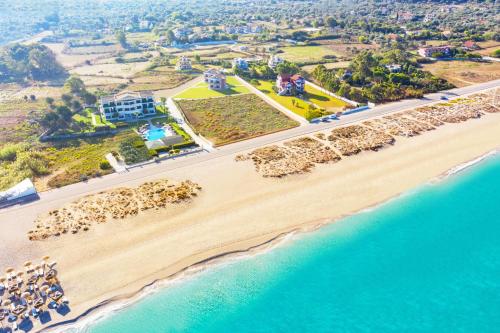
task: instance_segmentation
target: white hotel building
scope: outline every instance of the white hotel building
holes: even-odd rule
[[[107,121],[126,120],[132,120],[138,118],[142,118],[147,115],[156,114],[155,104],[153,94],[147,91],[136,92],[125,91],[115,95],[105,96],[100,99],[100,113]]]

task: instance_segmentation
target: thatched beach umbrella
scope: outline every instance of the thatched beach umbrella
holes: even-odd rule
[[[10,267],[6,269],[7,278],[10,280],[11,276],[14,271],[14,268]]]
[[[27,261],[24,263],[24,267],[29,267],[33,264],[32,263],[31,261]]]
[[[50,288],[49,285],[45,284],[40,287],[40,291],[46,293],[49,288]]]
[[[50,256],[44,256],[42,259],[43,263],[46,264],[50,258]]]

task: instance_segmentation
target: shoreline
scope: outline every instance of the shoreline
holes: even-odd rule
[[[53,324],[37,331],[41,333],[59,333],[69,328],[73,328],[78,330],[92,326],[92,324],[105,319],[136,304],[145,298],[193,278],[199,278],[201,274],[213,269],[241,260],[265,254],[280,246],[286,246],[300,237],[320,231],[325,227],[350,216],[369,212],[389,203],[394,200],[410,194],[424,186],[437,184],[455,176],[459,177],[463,173],[490,159],[499,156],[499,147],[495,149],[451,168],[436,177],[413,188],[399,193],[388,199],[344,216],[323,221],[311,221],[290,230],[280,233],[261,243],[254,244],[246,248],[220,253],[197,262],[163,278],[157,279],[132,292],[115,296],[102,302],[88,309],[77,317],[68,321]]]
[[[34,331],[45,332],[69,328],[68,323],[82,322],[110,306],[129,298],[135,299],[158,281],[170,280],[184,276],[178,272],[192,272],[194,266],[212,267],[214,263],[206,260],[227,261],[231,253],[241,255],[259,252],[258,246],[280,236],[287,238],[302,232],[313,231],[347,216],[372,209],[412,189],[432,181],[460,165],[469,164],[477,158],[499,148],[500,136],[500,114],[496,113],[462,123],[444,125],[440,129],[410,138],[401,138],[396,145],[376,152],[365,152],[346,158],[340,163],[318,165],[312,172],[278,179],[265,178],[258,174],[251,163],[239,163],[234,160],[236,153],[173,169],[167,169],[130,182],[132,186],[148,180],[167,178],[175,181],[188,178],[202,186],[203,191],[194,203],[171,210],[160,210],[124,220],[98,225],[92,231],[39,242],[28,242],[26,235],[37,215],[59,207],[74,197],[69,197],[56,201],[41,202],[37,205],[22,207],[2,214],[2,224],[10,232],[0,236],[6,248],[5,256],[0,259],[1,266],[18,266],[27,260],[48,255],[58,261],[61,282],[70,300],[71,313],[66,317],[53,317],[52,325],[42,328],[36,325]]]

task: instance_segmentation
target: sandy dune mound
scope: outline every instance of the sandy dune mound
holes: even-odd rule
[[[444,122],[434,117],[430,114],[425,111],[430,109],[426,107],[424,108],[420,108],[406,112],[405,111],[405,115],[411,117],[420,122],[427,123],[435,127],[438,127],[444,125]]]
[[[296,139],[284,143],[284,146],[288,147],[293,150],[300,156],[306,159],[315,163],[322,163],[335,162],[340,160],[341,158],[336,152],[329,147],[318,141],[312,138],[308,137],[304,137]]]
[[[370,128],[358,125],[353,125],[345,127],[339,128],[332,130],[332,134],[328,136],[328,140],[331,141],[332,145],[339,150],[345,156],[356,154],[363,150],[369,150],[376,151],[389,144],[393,144],[395,140],[392,136],[380,131],[376,131]]]
[[[265,177],[282,177],[288,175],[308,172],[315,165],[305,157],[299,155],[291,150],[284,147],[274,145],[257,149],[246,155],[238,155],[236,158],[237,161],[251,159],[254,163],[256,171],[260,173]]]
[[[380,131],[383,131],[391,135],[406,137],[410,137],[418,135],[423,132],[431,130],[435,128],[432,125],[407,118],[403,114],[394,115],[386,116],[382,118],[370,120],[363,123],[365,125],[373,128]]]
[[[332,129],[330,136],[322,132],[314,134],[314,138],[304,137],[285,142],[282,146],[274,145],[257,149],[246,155],[240,155],[236,157],[236,161],[252,160],[257,171],[265,177],[280,177],[293,174],[308,172],[318,163],[336,162],[341,159],[337,151],[344,156],[354,155],[364,151],[376,151],[384,147],[396,143],[394,136],[411,137],[433,130],[447,123],[457,123],[480,117],[486,113],[500,112],[499,108],[495,103],[495,96],[492,92],[478,94],[444,103],[440,103],[432,106],[426,106],[403,112],[365,121],[361,124]]]
[[[201,188],[196,184],[190,181],[186,181],[179,183],[174,183],[167,180],[159,180],[145,183],[135,188],[118,188],[89,195],[67,204],[61,208],[51,211],[47,214],[37,218],[34,229],[28,232],[29,240],[41,240],[53,236],[58,236],[69,232],[76,233],[81,230],[87,231],[94,223],[104,223],[113,219],[123,219],[127,217],[134,216],[145,210],[163,208],[169,205],[187,201],[197,194]]]

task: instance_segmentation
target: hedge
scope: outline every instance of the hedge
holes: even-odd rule
[[[165,152],[169,152],[172,150],[179,150],[185,148],[196,146],[196,143],[193,141],[187,141],[189,142],[178,143],[180,144],[175,144],[171,146],[165,146],[152,149],[150,151],[154,150],[157,154]]]

